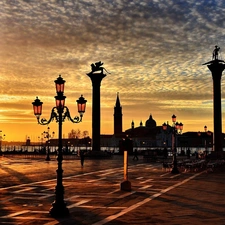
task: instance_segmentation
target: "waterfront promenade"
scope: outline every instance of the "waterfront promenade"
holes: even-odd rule
[[[138,161],[134,161],[129,156],[129,172],[128,177],[132,187],[132,192],[120,191],[120,182],[123,181],[123,156],[113,156],[112,159],[102,160],[85,160],[84,167],[80,167],[80,160],[63,160],[63,166],[64,174],[63,181],[65,192],[65,200],[69,209],[70,213],[69,217],[53,219],[48,212],[54,199],[54,193],[56,182],[56,177],[57,161],[54,159],[47,163],[44,159],[24,159],[8,158],[2,156],[0,159],[0,224],[39,224],[52,225],[59,224],[116,225],[131,224],[184,225],[188,224],[221,225],[225,224],[225,170],[224,166],[219,167],[211,171],[200,169],[196,171],[189,171],[174,175],[163,169],[161,162],[144,162],[140,156]]]

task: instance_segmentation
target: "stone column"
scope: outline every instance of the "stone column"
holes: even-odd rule
[[[213,150],[217,152],[222,152],[223,148],[222,147],[222,122],[221,103],[221,81],[222,73],[225,68],[225,65],[223,60],[220,60],[216,59],[207,63],[206,63],[208,67],[212,74],[213,84],[213,100],[214,128],[214,145]]]
[[[100,115],[100,88],[102,79],[106,76],[106,74],[100,73],[90,73],[88,74],[87,74],[90,78],[92,82],[92,123],[92,151],[100,151],[100,120],[101,122]]]

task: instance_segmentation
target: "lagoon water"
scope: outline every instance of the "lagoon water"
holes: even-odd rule
[[[22,145],[24,146],[2,146],[1,148],[2,152],[12,152],[10,153],[16,152],[20,153],[19,152],[23,153],[27,152],[32,153],[44,153],[47,148],[47,146],[28,146]],[[92,150],[92,148],[91,147],[81,146],[76,146],[66,147],[66,146],[62,149],[66,152],[75,154],[80,150]],[[159,151],[163,149],[163,147],[134,147],[135,150],[136,148],[139,152],[143,152],[149,150],[159,150]],[[118,153],[119,152],[119,148],[117,147],[101,147],[102,152],[103,151],[106,151],[114,153]],[[195,151],[200,152],[204,152],[206,149],[202,147],[193,147],[191,148],[190,149],[192,155]],[[188,148],[189,147],[177,147],[177,152],[179,155],[182,151],[183,150],[186,154],[186,151]],[[56,153],[58,148],[58,146],[49,146],[51,154],[52,153]],[[172,152],[170,148],[168,148],[169,155],[172,155]],[[207,148],[207,151],[210,153],[212,150],[212,148]],[[222,150],[225,151],[225,148]]]

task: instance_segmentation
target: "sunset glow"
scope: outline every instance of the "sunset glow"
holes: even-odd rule
[[[70,110],[72,117],[78,115],[76,101],[82,94],[87,101],[86,109],[82,123],[73,124],[66,121],[63,125],[63,133],[65,138],[72,129],[87,130],[91,137],[92,117],[92,85],[90,79],[86,74],[91,71],[90,64],[102,60],[104,67],[110,72],[101,83],[101,134],[113,134],[113,112],[118,91],[119,93],[123,116],[123,130],[130,128],[132,119],[137,127],[141,121],[145,122],[151,113],[158,126],[167,121],[171,122],[171,116],[175,114],[178,121],[184,124],[184,131],[204,131],[204,125],[213,132],[213,90],[212,76],[207,67],[202,64],[212,59],[212,52],[215,45],[222,47],[218,58],[223,59],[225,55],[225,2],[221,0],[215,1],[168,1],[106,0],[92,1],[84,0],[78,1],[70,0],[66,1],[60,0],[29,0],[7,1],[0,1],[0,95],[0,129],[6,136],[6,141],[23,141],[29,136],[32,141],[37,141],[41,133],[47,130],[47,126],[39,126],[33,113],[32,103],[37,95],[43,103],[43,117],[49,119],[51,110],[55,105],[55,87],[54,80],[60,75],[66,80],[64,93],[66,97],[66,105]],[[221,82],[222,98],[222,121],[225,120],[224,100],[225,94],[225,83],[223,77]],[[57,125],[54,121],[48,126],[57,133]],[[223,123],[223,133],[225,128]]]

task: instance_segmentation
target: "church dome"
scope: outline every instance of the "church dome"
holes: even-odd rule
[[[157,127],[156,126],[156,121],[153,119],[151,113],[150,116],[148,120],[146,121],[145,126],[151,128]]]

